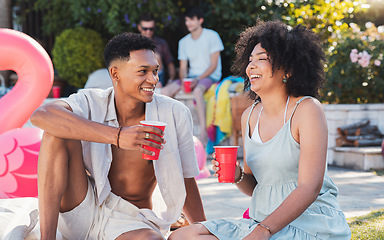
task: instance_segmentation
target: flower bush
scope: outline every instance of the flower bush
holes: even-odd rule
[[[384,102],[384,69],[382,65],[384,50],[384,26],[376,27],[371,23],[366,23],[366,30],[362,31],[357,25],[352,23],[349,28],[344,29],[336,33],[333,37],[333,43],[327,52],[328,58],[328,62],[326,66],[327,83],[321,94],[324,102],[332,103],[380,103]]]

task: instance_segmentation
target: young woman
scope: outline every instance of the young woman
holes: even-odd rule
[[[234,72],[245,79],[245,89],[250,89],[250,96],[256,102],[244,112],[242,118],[242,132],[244,144],[244,169],[238,166],[235,179],[237,187],[244,193],[252,197],[249,213],[250,219],[222,219],[203,222],[179,229],[171,235],[169,239],[218,239],[223,240],[246,239],[350,239],[350,229],[336,199],[338,192],[337,188],[327,174],[327,130],[326,121],[321,104],[316,98],[324,79],[323,64],[324,54],[318,39],[312,32],[301,26],[292,29],[278,20],[268,22],[259,22],[256,26],[248,28],[241,34],[236,46],[237,55],[233,68]],[[218,162],[213,160],[215,172],[220,169]]]

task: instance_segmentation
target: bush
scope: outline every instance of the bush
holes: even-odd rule
[[[336,35],[337,41],[334,41],[334,46],[331,46],[328,51],[328,63],[326,67],[327,81],[326,85],[322,93],[323,100],[330,103],[344,103],[348,104],[361,103],[380,103],[384,102],[384,70],[383,66],[384,40],[384,35],[379,33],[374,25],[369,23],[366,31],[361,31],[356,25],[351,24],[352,28],[345,29]]]
[[[53,61],[56,70],[57,70],[60,77],[65,80],[71,85],[78,88],[83,88],[87,80],[90,73],[104,66],[103,56],[104,44],[100,35],[96,32],[92,30],[83,28],[66,29],[59,35],[55,38],[55,44],[52,51]]]

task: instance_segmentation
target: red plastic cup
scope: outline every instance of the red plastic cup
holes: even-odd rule
[[[143,153],[142,154],[143,159],[150,160],[158,160],[160,151],[160,149],[151,147],[146,145],[143,145],[144,149],[151,151],[155,153],[155,155],[150,155]],[[164,131],[167,124],[163,122],[155,121],[140,121],[141,124],[145,126],[152,126],[160,129],[163,131]],[[151,141],[160,144],[160,143],[151,139],[146,139],[149,141]],[[155,134],[156,133],[151,132],[151,133]],[[162,137],[159,135],[158,135],[158,136]]]
[[[215,151],[216,159],[219,163],[219,167],[220,169],[217,173],[219,174],[218,181],[221,183],[233,183],[235,179],[236,162],[237,158],[237,153],[239,146],[214,146]]]
[[[192,89],[191,88],[191,82],[194,80],[191,78],[186,78],[183,80],[184,84],[184,89],[185,93],[190,93]]]
[[[61,91],[60,86],[52,86],[52,94],[53,98],[60,98],[60,89]]]

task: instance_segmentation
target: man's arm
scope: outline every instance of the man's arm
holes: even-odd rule
[[[46,104],[38,108],[32,115],[30,120],[32,124],[55,136],[66,139],[80,140],[105,143],[114,144],[116,145],[117,136],[118,132],[118,128],[113,127],[88,120],[72,112],[71,106],[65,102],[61,100]]]
[[[199,222],[201,221],[205,221],[206,219],[200,195],[195,178],[184,178],[185,185],[186,191],[186,198],[185,203],[183,209],[183,211],[189,223]]]
[[[211,54],[210,53],[210,58],[211,62],[209,66],[205,71],[204,73],[199,76],[197,76],[201,79],[209,77],[215,70],[217,67],[218,60],[220,56],[220,51],[218,51]]]
[[[176,72],[175,67],[173,63],[174,62],[170,62],[167,66],[169,78],[170,80],[174,80],[176,76]]]
[[[180,65],[179,74],[180,80],[182,80],[188,76],[188,74],[186,73],[188,73],[187,69],[188,65],[188,61],[186,60],[180,60],[179,65]]]
[[[36,110],[31,117],[32,124],[57,137],[67,139],[79,140],[117,145],[118,134],[119,130],[118,128],[92,121],[82,117],[74,113],[68,103],[60,100],[43,105]],[[119,147],[126,149],[134,149],[146,154],[151,154],[152,152],[143,148],[142,146],[146,145],[160,149],[161,145],[155,142],[150,142],[145,139],[146,132],[153,132],[159,135],[163,135],[163,132],[158,128],[147,126],[135,125],[137,126],[126,127],[122,128],[119,137]],[[152,134],[151,137],[154,141],[164,143],[164,138]]]

